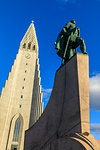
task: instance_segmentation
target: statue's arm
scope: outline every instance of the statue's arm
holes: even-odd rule
[[[69,29],[71,25],[70,21],[69,24],[68,22],[65,26],[65,28]]]
[[[62,30],[62,34],[66,35],[70,35],[71,31],[70,32],[70,28],[72,24],[70,22],[66,24]]]
[[[65,35],[66,35],[67,31],[65,27],[62,29],[62,34]]]
[[[77,29],[79,38],[80,36],[80,30],[78,26]]]

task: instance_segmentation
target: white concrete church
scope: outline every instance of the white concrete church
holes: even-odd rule
[[[41,115],[43,111],[42,95],[41,91],[40,78],[39,64],[38,51],[38,44],[35,30],[34,25],[32,22],[29,27],[20,44],[19,50],[13,65],[9,74],[8,79],[5,83],[5,87],[2,90],[0,98],[0,150],[23,150],[24,146],[24,138],[25,130],[29,129],[38,119]]]

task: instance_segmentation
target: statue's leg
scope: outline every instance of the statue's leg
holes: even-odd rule
[[[80,45],[80,49],[82,53],[86,54],[86,47],[83,39],[79,37],[77,37],[76,40],[76,44],[79,45]]]
[[[71,47],[73,46],[70,46],[68,52],[68,59],[70,59],[74,56],[76,52],[74,51],[76,50]]]
[[[64,64],[64,59],[62,59],[61,66]]]

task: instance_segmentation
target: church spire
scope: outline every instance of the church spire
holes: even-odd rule
[[[32,19],[32,22],[29,27],[22,40],[20,44],[20,49],[31,50],[39,51],[38,50],[38,44],[36,34],[34,25],[34,21]]]

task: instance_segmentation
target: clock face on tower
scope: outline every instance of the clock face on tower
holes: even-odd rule
[[[30,54],[27,53],[25,56],[28,60],[31,56],[30,55]]]

